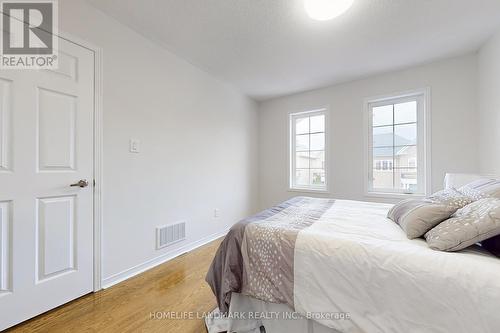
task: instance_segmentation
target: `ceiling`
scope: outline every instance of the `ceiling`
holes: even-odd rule
[[[172,52],[215,76],[232,84],[244,93],[257,100],[263,100],[338,83],[474,51],[491,36],[500,25],[500,0],[357,0],[348,12],[330,21],[314,21],[306,16],[302,0],[88,0],[91,4]]]

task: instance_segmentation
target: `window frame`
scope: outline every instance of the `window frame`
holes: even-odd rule
[[[293,112],[288,114],[288,142],[289,146],[288,153],[288,191],[308,193],[320,193],[329,194],[329,155],[328,151],[329,143],[329,107],[320,107],[322,108],[317,108],[306,111]],[[325,123],[324,131],[325,137],[324,149],[325,161],[324,165],[325,175],[325,183],[323,186],[301,185],[296,185],[295,183],[296,157],[295,159],[296,133],[295,120],[299,118],[316,116],[318,115],[324,115]]]
[[[425,88],[416,90],[375,97],[365,99],[364,106],[364,126],[365,130],[364,155],[364,172],[365,196],[370,197],[393,198],[416,197],[423,197],[428,195],[431,188],[431,149],[430,145],[431,139],[430,110],[431,112],[430,88]],[[374,167],[373,160],[373,137],[372,133],[373,127],[373,108],[381,106],[401,103],[416,100],[417,100],[417,174],[419,189],[415,192],[408,192],[403,189],[386,189],[373,187],[373,171]]]

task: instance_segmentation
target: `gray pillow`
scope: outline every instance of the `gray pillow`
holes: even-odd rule
[[[500,199],[494,198],[483,198],[459,210],[449,219],[443,222],[428,232],[425,236],[428,244],[432,249],[444,251],[458,251],[490,238],[500,235]]]
[[[431,196],[424,199],[410,199],[404,200],[394,206],[389,212],[387,217],[397,223],[406,233],[409,239],[421,237],[428,231],[443,221],[447,219],[459,209],[472,202],[470,198],[462,194],[455,189],[451,188],[436,193]]]
[[[500,198],[500,180],[488,178],[484,178],[477,180],[466,185],[458,189],[462,193],[470,197],[475,201],[480,199],[489,197]]]

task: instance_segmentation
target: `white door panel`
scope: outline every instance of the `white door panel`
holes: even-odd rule
[[[0,172],[10,171],[11,162],[11,149],[12,151],[11,142],[11,129],[10,122],[11,116],[11,81],[5,80],[0,80]]]
[[[0,330],[16,324],[92,291],[93,283],[93,124],[94,55],[92,51],[59,38],[59,70],[0,70]],[[90,186],[83,188],[69,186],[83,179],[88,180]]]
[[[10,248],[11,240],[11,220],[12,222],[11,213],[12,209],[11,206],[11,202],[5,201],[0,203],[0,271],[0,297],[4,294],[11,292],[12,277],[11,275],[12,273],[11,250]]]
[[[77,97],[58,91],[54,91],[43,88],[38,88],[37,94],[38,100],[37,120],[38,124],[38,165],[39,171],[46,171],[75,170],[75,161],[76,115]]]
[[[63,196],[52,198],[43,198],[37,200],[37,208],[38,214],[37,218],[36,233],[37,246],[36,250],[38,253],[37,260],[37,281],[40,282],[57,276],[66,272],[72,272],[75,268],[75,254],[76,254],[74,234],[75,230],[75,196]]]

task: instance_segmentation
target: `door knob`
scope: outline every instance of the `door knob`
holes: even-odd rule
[[[89,184],[87,180],[83,179],[84,180],[80,180],[76,183],[69,185],[72,187],[77,187],[84,188],[88,186]]]

